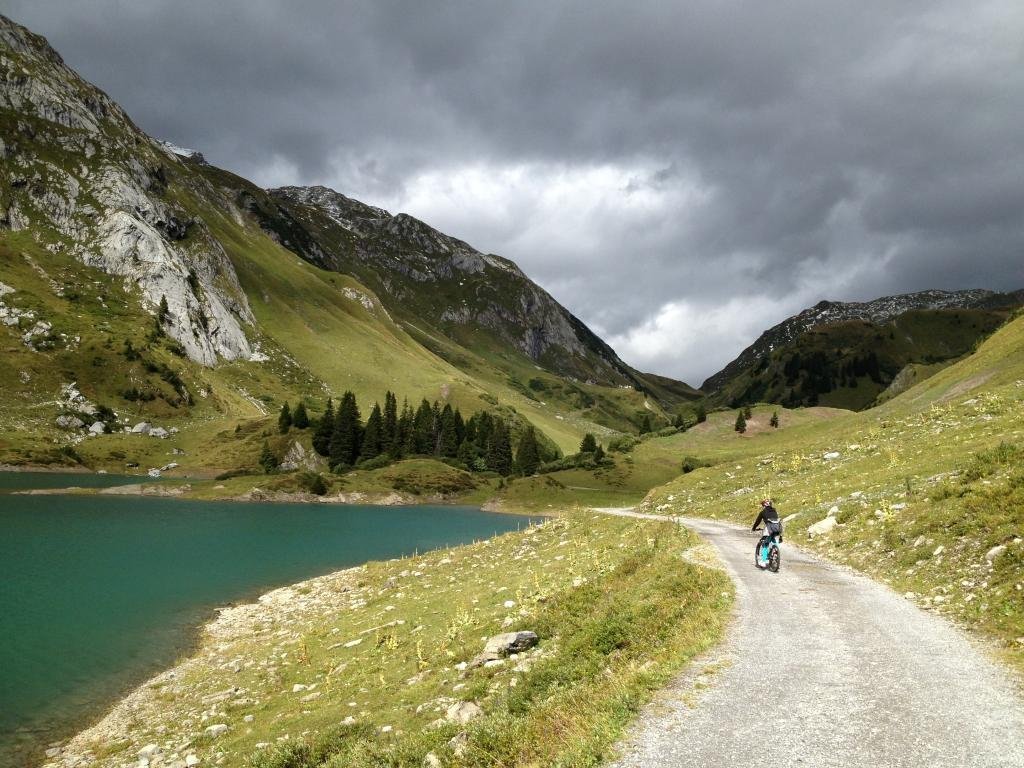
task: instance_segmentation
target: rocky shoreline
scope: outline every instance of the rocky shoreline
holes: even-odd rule
[[[215,665],[238,673],[252,663],[225,653],[239,641],[266,634],[270,629],[299,624],[311,616],[361,606],[363,589],[358,586],[360,576],[366,572],[366,564],[320,576],[266,592],[252,602],[218,609],[217,615],[199,630],[199,638],[188,657],[146,681],[118,701],[95,723],[64,742],[46,750],[44,768],[84,768],[113,753],[124,754],[124,765],[147,767],[187,768],[210,763],[198,757],[195,741],[220,734],[219,723],[207,723],[209,711],[192,713],[183,720],[168,725],[168,700],[187,694],[190,675]],[[198,705],[215,709],[218,704],[255,703],[242,688],[232,688],[217,694],[217,701],[203,700]],[[188,737],[179,737],[174,730],[194,725],[194,732]]]

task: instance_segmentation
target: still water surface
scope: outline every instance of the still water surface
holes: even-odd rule
[[[525,526],[526,518],[486,513],[474,508],[443,506],[378,507],[301,504],[252,504],[129,497],[85,496],[25,496],[0,494],[0,765],[21,764],[26,746],[38,747],[81,725],[128,688],[174,661],[198,625],[212,616],[213,607],[250,598],[270,588],[360,563],[476,540]]]

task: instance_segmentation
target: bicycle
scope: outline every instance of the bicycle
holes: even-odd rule
[[[773,573],[778,573],[781,563],[781,553],[778,540],[778,533],[765,534],[761,536],[755,546],[754,557],[755,566],[761,570],[768,570]],[[758,528],[756,530],[762,530]]]

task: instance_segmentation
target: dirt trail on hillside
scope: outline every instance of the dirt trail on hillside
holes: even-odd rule
[[[781,573],[759,572],[753,565],[754,535],[730,524],[685,518],[681,521],[717,547],[737,586],[736,620],[726,643],[662,693],[657,701],[645,710],[622,748],[616,768],[685,767],[719,768],[754,765],[828,767],[848,766],[1021,768],[1024,764],[1024,702],[1014,689],[1008,673],[986,657],[964,634],[942,619],[927,613],[878,583],[784,545]]]

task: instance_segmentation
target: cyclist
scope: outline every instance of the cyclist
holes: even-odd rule
[[[755,520],[751,530],[756,531],[763,522],[765,529],[765,534],[759,544],[758,551],[762,551],[762,547],[766,547],[768,540],[773,539],[778,543],[782,543],[782,525],[777,512],[772,505],[772,500],[766,498],[761,501],[760,506],[760,512]]]

